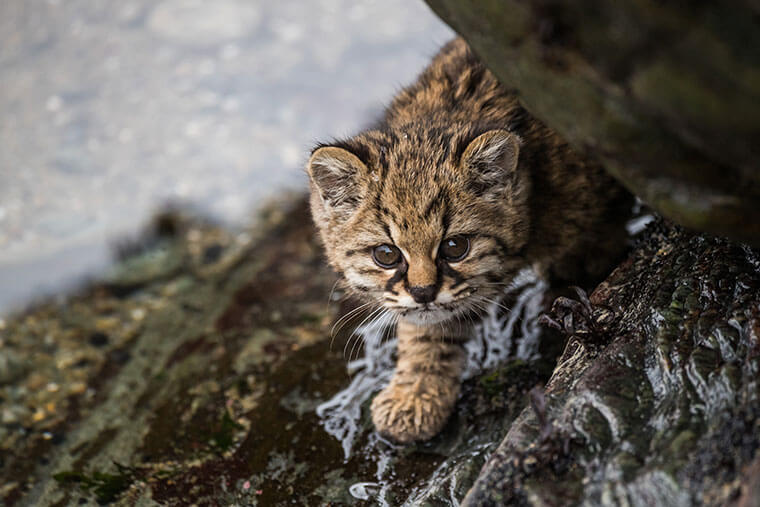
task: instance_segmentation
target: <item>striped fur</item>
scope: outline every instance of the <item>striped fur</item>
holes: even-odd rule
[[[625,244],[622,223],[630,210],[631,196],[615,183],[598,164],[584,157],[522,108],[516,93],[503,87],[459,38],[444,47],[414,84],[399,92],[377,125],[351,138],[320,145],[313,152],[308,165],[312,191],[311,208],[330,262],[343,276],[344,285],[360,297],[383,308],[399,320],[399,366],[391,385],[372,402],[373,419],[379,431],[403,443],[430,437],[440,430],[454,406],[462,363],[450,339],[476,320],[486,306],[501,293],[518,271],[530,265],[547,278],[579,282],[601,275]],[[453,236],[467,237],[471,249],[460,262],[446,262],[438,252],[442,241]],[[396,245],[403,254],[403,262],[394,269],[383,269],[372,260],[372,248],[382,244]],[[430,303],[417,303],[409,290],[414,287],[434,287],[435,299]]]

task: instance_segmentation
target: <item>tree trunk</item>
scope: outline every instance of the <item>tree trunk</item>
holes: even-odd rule
[[[657,505],[757,505],[760,499],[756,485],[760,477],[760,392],[757,385],[760,368],[760,256],[757,252],[721,239],[710,239],[659,223],[648,238],[591,296],[592,312],[556,310],[571,316],[570,338],[545,391],[545,409],[526,408],[510,428],[499,448],[490,458],[464,504],[469,506],[527,502],[544,505],[592,504]]]
[[[566,138],[574,147],[600,159],[614,176],[663,215],[691,228],[760,245],[760,80],[760,8],[753,2],[682,2],[678,3],[586,0],[571,3],[548,0],[427,0],[428,5],[465,38],[505,85],[517,90],[526,108]]]

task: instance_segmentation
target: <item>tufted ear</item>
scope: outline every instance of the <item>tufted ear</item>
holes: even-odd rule
[[[479,196],[502,194],[511,188],[518,189],[515,185],[519,185],[517,169],[520,141],[516,135],[503,129],[489,131],[475,138],[466,148],[461,159],[461,164],[469,173],[471,190]]]
[[[346,216],[356,209],[364,196],[365,188],[362,182],[363,177],[368,174],[367,166],[354,154],[342,148],[331,146],[317,148],[313,153],[308,161],[308,171],[312,184],[312,192],[317,192],[326,211],[339,216]]]

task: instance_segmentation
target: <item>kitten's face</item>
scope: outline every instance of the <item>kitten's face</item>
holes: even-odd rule
[[[503,130],[491,130],[474,138],[447,134],[439,129],[433,134],[420,130],[400,134],[372,131],[341,145],[321,147],[314,152],[308,165],[312,184],[312,210],[331,263],[343,276],[347,287],[363,298],[415,324],[427,325],[465,318],[472,313],[480,313],[496,299],[517,272],[527,264],[521,253],[527,241],[529,212],[527,208],[528,180],[517,168],[519,144],[515,136]]]

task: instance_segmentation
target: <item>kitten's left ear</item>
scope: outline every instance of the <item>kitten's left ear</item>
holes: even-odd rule
[[[504,130],[499,129],[489,131],[475,138],[466,148],[461,159],[461,165],[470,173],[470,188],[479,195],[502,193],[511,189],[517,191],[515,185],[519,184],[519,175],[516,173],[520,147],[520,140],[516,135]]]
[[[314,151],[309,160],[307,169],[312,183],[312,193],[322,202],[323,209],[337,218],[345,218],[355,210],[364,196],[364,186],[361,179],[368,173],[367,166],[354,154],[342,148],[331,146],[323,146]]]

